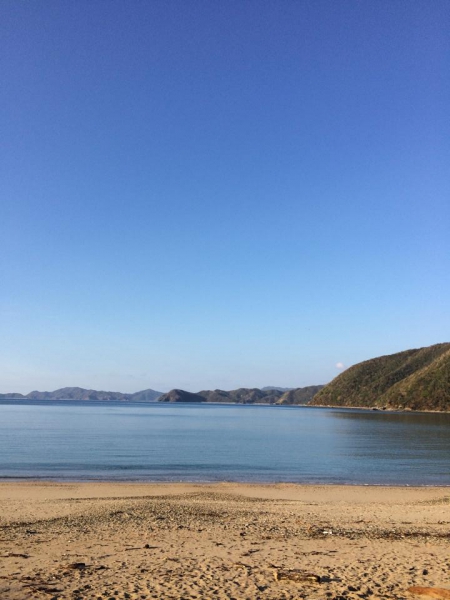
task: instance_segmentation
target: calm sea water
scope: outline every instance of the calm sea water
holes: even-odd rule
[[[423,485],[450,485],[450,414],[389,413],[343,409],[326,409],[299,407],[140,404],[57,402],[32,403],[0,401],[0,478],[39,478],[65,480],[229,481]]]

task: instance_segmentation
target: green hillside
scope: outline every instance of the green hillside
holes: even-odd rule
[[[234,390],[227,391],[218,389],[214,390],[203,390],[195,394],[183,390],[175,389],[166,394],[161,395],[158,399],[159,402],[197,402],[220,403],[253,404],[280,404],[299,405],[308,403],[322,386],[310,386],[303,388],[296,388],[285,392],[281,389],[269,388],[262,390],[258,388],[241,388]]]
[[[276,404],[285,405],[301,405],[308,404],[313,397],[325,386],[321,385],[318,385],[316,386],[310,386],[302,388],[298,388],[287,391],[277,400]]]
[[[315,395],[310,404],[314,405],[401,408],[405,409],[450,411],[450,343],[443,343],[424,348],[408,350],[391,355],[376,358],[356,364],[342,373]]]

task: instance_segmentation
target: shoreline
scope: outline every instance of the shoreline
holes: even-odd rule
[[[347,488],[374,488],[414,490],[428,489],[445,490],[450,488],[450,483],[436,484],[423,484],[417,483],[411,484],[389,483],[361,483],[339,482],[314,482],[247,480],[182,480],[178,479],[168,480],[146,479],[100,479],[92,478],[88,479],[74,478],[54,478],[34,476],[30,477],[0,476],[0,486],[4,484],[59,485],[129,485],[158,486],[193,485],[204,486],[227,485],[262,487],[269,486],[295,486],[301,488],[329,487],[334,488],[340,487]]]
[[[424,487],[232,483],[57,482],[33,480],[16,482],[0,481],[0,555],[2,559],[0,597],[10,600],[106,600],[195,599],[207,598],[247,600],[347,599],[398,599],[415,598],[407,590],[414,586],[450,589],[450,492],[447,486]]]
[[[401,408],[370,406],[317,405],[301,404],[284,404],[257,402],[250,403],[228,402],[170,402],[148,401],[108,400],[84,400],[62,399],[36,399],[36,400],[24,398],[0,398],[0,404],[9,405],[13,405],[20,403],[23,405],[50,405],[59,403],[64,404],[68,403],[85,405],[108,404],[147,406],[157,405],[162,406],[202,406],[206,405],[211,406],[243,406],[248,407],[255,406],[262,407],[295,408],[353,410],[371,412],[377,412],[389,414],[401,414],[405,413],[412,414],[450,414],[450,410],[444,410],[422,409],[418,410],[407,407]]]

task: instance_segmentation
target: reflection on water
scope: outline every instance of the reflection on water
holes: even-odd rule
[[[342,410],[330,413],[332,420],[337,424],[336,431],[347,444],[349,453],[365,461],[373,470],[376,457],[378,463],[382,461],[387,465],[394,463],[403,467],[408,474],[420,473],[425,468],[435,473],[435,482],[441,475],[443,483],[448,482],[450,473],[450,414],[424,413],[402,413]],[[431,477],[431,472],[425,478]]]
[[[36,477],[85,480],[90,479],[213,481],[217,480],[420,485],[450,485],[450,414],[424,413],[402,413],[297,407],[140,404],[59,402],[47,403],[4,402],[0,403],[0,477]]]

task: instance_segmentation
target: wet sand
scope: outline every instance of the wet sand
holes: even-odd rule
[[[220,484],[28,483],[0,482],[0,600],[42,599],[193,599],[207,598],[244,600],[295,599],[421,598],[432,597],[406,591],[413,587],[439,588],[438,597],[450,597],[450,488],[400,488],[386,487]]]

